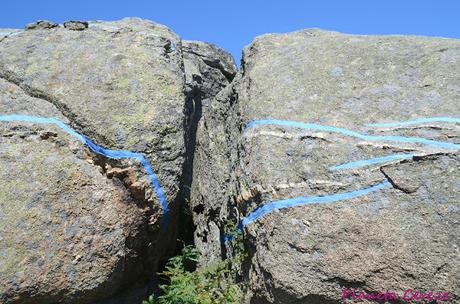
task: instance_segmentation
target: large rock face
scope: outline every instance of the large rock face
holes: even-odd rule
[[[140,272],[140,257],[145,255],[136,240],[148,241],[146,225],[149,207],[137,205],[121,181],[108,178],[99,167],[94,165],[92,157],[80,142],[55,126],[26,123],[1,122],[0,157],[1,176],[0,194],[0,303],[57,303],[64,299],[69,302],[86,303],[93,299],[109,295],[120,287],[126,279],[136,279]],[[28,97],[16,86],[0,79],[1,92],[11,92],[11,96],[0,96],[2,112],[12,110],[54,116],[65,120],[56,108],[40,100]],[[14,98],[13,105],[8,99]]]
[[[233,82],[213,100],[199,126],[192,193],[192,206],[196,220],[204,214],[208,220],[199,222],[195,238],[210,258],[222,256],[220,240],[227,217],[239,216],[250,252],[247,274],[253,303],[340,303],[343,288],[355,288],[360,291],[394,290],[403,296],[405,289],[450,292],[450,298],[459,301],[460,287],[458,247],[459,243],[460,181],[460,41],[450,39],[394,36],[355,36],[317,30],[306,30],[287,34],[259,36],[244,52],[242,69]]]
[[[229,226],[238,221],[250,254],[242,269],[250,303],[340,303],[343,288],[367,292],[391,290],[403,295],[406,289],[448,292],[452,302],[460,301],[459,219],[460,205],[460,41],[450,39],[391,36],[356,36],[309,29],[288,34],[259,36],[244,52],[242,68],[239,74],[230,55],[218,47],[198,41],[183,41],[165,26],[132,17],[114,22],[69,21],[61,25],[46,20],[27,25],[25,30],[1,29],[0,39],[0,302],[5,304],[80,303],[137,303],[136,290],[143,290],[146,275],[152,275],[173,248],[178,229],[183,236],[191,233],[195,224],[194,239],[205,263],[233,254],[233,242],[222,243]],[[194,222],[179,217],[178,208],[189,200]]]
[[[177,205],[181,203],[188,172],[184,168],[191,158],[186,141],[194,113],[192,92],[198,85],[189,81],[188,75],[205,79],[212,87],[198,87],[209,97],[226,84],[235,72],[233,61],[226,52],[205,43],[184,42],[193,49],[193,54],[188,54],[178,36],[164,26],[140,19],[130,18],[114,22],[66,22],[64,26],[44,21],[28,25],[26,30],[0,30],[0,231],[0,303],[91,303],[111,296],[144,276],[155,274],[159,263],[174,246],[177,227]],[[209,59],[213,70],[223,70],[227,75],[209,74],[199,54]],[[200,67],[186,72],[185,66]]]

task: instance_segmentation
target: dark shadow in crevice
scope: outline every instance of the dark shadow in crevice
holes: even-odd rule
[[[193,87],[187,97],[186,111],[185,115],[186,119],[184,123],[185,130],[184,138],[186,151],[183,169],[183,175],[181,179],[180,190],[179,197],[181,201],[179,204],[180,212],[178,219],[178,233],[177,238],[181,240],[176,249],[176,253],[180,252],[183,245],[194,245],[194,236],[195,226],[193,222],[192,211],[190,206],[191,194],[191,188],[193,176],[193,170],[198,124],[202,116],[202,104],[203,94],[199,88]]]

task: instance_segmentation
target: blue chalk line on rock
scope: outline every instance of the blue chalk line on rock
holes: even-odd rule
[[[394,154],[386,156],[373,158],[345,163],[340,165],[334,166],[328,169],[332,171],[346,169],[356,168],[390,161],[407,159],[412,158],[417,154],[408,153],[406,154]],[[425,118],[420,118],[411,120],[395,122],[379,123],[367,124],[367,126],[376,127],[400,127],[423,124],[428,123],[438,122],[447,123],[460,123],[460,118],[446,117],[429,117]]]
[[[281,209],[293,207],[303,205],[317,203],[330,203],[345,200],[362,196],[367,194],[384,188],[391,187],[390,181],[384,181],[369,187],[348,192],[341,193],[321,196],[303,196],[287,199],[274,201],[267,203],[256,209],[247,215],[241,222],[241,227],[245,226],[259,218],[277,209]]]
[[[246,125],[245,130],[246,130],[259,125],[276,125],[299,128],[326,132],[337,133],[348,136],[370,141],[388,141],[408,143],[416,143],[448,149],[460,149],[460,144],[453,143],[428,139],[420,137],[390,136],[378,135],[371,135],[354,131],[349,129],[317,124],[306,123],[295,121],[271,119],[265,119],[261,120],[252,120]]]
[[[265,204],[257,208],[241,220],[238,226],[238,231],[242,231],[245,226],[258,219],[276,210],[311,204],[317,204],[332,203],[350,199],[366,195],[372,192],[382,189],[392,187],[391,183],[387,181],[384,181],[366,188],[364,188],[348,192],[318,196],[303,196],[287,199],[272,201]],[[233,240],[238,232],[224,235],[224,242],[228,242]]]
[[[370,141],[387,141],[422,144],[447,149],[460,149],[460,144],[434,140],[418,137],[393,136],[373,135],[358,132],[345,128],[287,120],[271,119],[259,119],[248,122],[244,129],[245,131],[256,126],[263,125],[275,125],[335,133]],[[385,181],[378,184],[365,188],[345,193],[320,196],[303,196],[287,199],[269,202],[257,208],[242,219],[238,227],[239,232],[243,231],[243,227],[274,210],[315,203],[330,203],[361,196],[384,188],[391,187],[391,183]],[[357,168],[386,162],[413,158],[417,154],[409,153],[403,153],[349,162],[328,168],[332,171],[346,169]],[[433,122],[454,123],[460,123],[460,118],[446,117],[430,117],[398,122],[368,124],[367,126],[378,127],[393,127],[414,125]],[[224,241],[228,242],[232,240],[236,237],[236,233],[224,235]]]
[[[169,210],[166,196],[152,167],[143,153],[136,152],[125,150],[117,150],[107,149],[95,143],[88,137],[80,134],[59,119],[54,118],[30,116],[31,115],[0,115],[0,121],[9,122],[27,122],[43,124],[54,124],[89,147],[93,152],[113,159],[132,158],[138,160],[143,165],[144,169],[150,178],[154,189],[161,203],[163,210],[163,223],[167,223],[168,220]]]

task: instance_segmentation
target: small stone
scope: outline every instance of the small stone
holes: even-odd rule
[[[130,185],[130,189],[132,194],[134,198],[141,200],[145,199],[145,184],[139,181],[136,181]]]
[[[108,167],[106,173],[108,178],[110,178],[124,176],[128,173],[129,169],[125,168],[120,168],[116,167],[114,168],[110,167],[109,169]]]
[[[84,21],[71,21],[73,20],[64,22],[64,27],[70,30],[81,31],[87,29],[89,25],[88,22]]]
[[[44,20],[39,20],[35,22],[27,24],[25,28],[26,30],[41,29],[50,29],[58,27],[58,24],[50,21]]]
[[[241,197],[243,201],[248,201],[251,197],[252,195],[250,191],[244,191],[241,193]]]

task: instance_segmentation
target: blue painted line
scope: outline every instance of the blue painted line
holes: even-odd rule
[[[228,234],[224,234],[223,238],[221,242],[228,244],[235,240],[238,236],[238,235],[242,234],[243,227],[240,225],[238,225],[237,230],[233,232]]]
[[[391,155],[380,157],[373,158],[369,159],[350,162],[328,168],[332,171],[338,170],[345,169],[357,168],[385,162],[396,160],[408,159],[412,158],[416,155],[414,154],[395,154]]]
[[[249,121],[244,128],[246,130],[259,125],[276,125],[307,129],[336,133],[365,140],[374,141],[391,141],[398,142],[417,143],[451,149],[459,149],[460,145],[448,142],[439,141],[418,137],[390,136],[381,136],[371,135],[354,131],[349,129],[323,125],[287,120],[267,119]],[[387,180],[380,183],[366,188],[344,193],[312,197],[304,196],[288,199],[274,201],[266,203],[247,215],[238,225],[238,229],[242,230],[244,226],[275,210],[293,207],[301,205],[317,203],[330,203],[362,196],[378,190],[391,187],[391,185]],[[366,166],[389,161],[412,158],[416,154],[395,154],[391,155],[350,162],[328,168],[332,170],[346,169]],[[439,118],[424,118],[403,122],[379,124],[371,124],[368,126],[380,126],[409,125],[435,121],[459,123],[460,119],[456,118],[441,117]],[[226,243],[231,241],[235,238],[236,234],[225,234],[223,240]]]
[[[449,149],[460,149],[460,144],[456,144],[448,142],[439,141],[418,137],[390,136],[379,136],[360,133],[349,129],[330,126],[315,124],[286,120],[267,119],[262,120],[252,120],[246,125],[245,130],[258,125],[277,125],[284,126],[307,129],[336,133],[342,134],[348,136],[370,141],[387,141],[411,143],[417,143]]]
[[[420,118],[412,120],[396,122],[380,123],[367,124],[367,126],[380,127],[392,127],[405,126],[414,125],[433,122],[437,122],[456,123],[460,123],[460,118],[444,117],[429,117],[427,118]]]
[[[288,199],[273,201],[266,204],[256,209],[245,217],[240,223],[239,228],[241,229],[245,226],[263,216],[271,212],[276,209],[281,209],[293,207],[303,205],[317,203],[330,203],[349,199],[358,197],[363,196],[369,193],[382,189],[392,187],[388,181],[384,181],[375,185],[365,188],[349,192],[342,193],[329,195],[319,196],[304,196]]]
[[[59,127],[69,134],[76,138],[86,145],[94,152],[101,155],[114,159],[129,158],[133,158],[139,161],[143,166],[150,179],[160,201],[164,212],[163,221],[165,224],[168,219],[169,211],[166,196],[154,171],[144,154],[125,150],[115,150],[107,149],[93,142],[91,139],[84,135],[78,133],[65,123],[56,118],[38,117],[26,115],[0,115],[0,121],[6,121],[10,122],[14,121],[21,122],[28,122],[46,124],[53,124]]]
[[[165,193],[160,185],[160,183],[150,164],[146,158],[144,154],[136,152],[125,150],[113,150],[104,148],[101,146],[96,144],[90,139],[86,136],[84,136],[85,142],[88,147],[94,152],[114,159],[129,158],[133,158],[139,161],[143,166],[146,172],[149,176],[152,182],[153,186],[162,205],[164,212],[165,217],[168,215],[169,211]]]
[[[85,141],[84,137],[75,131],[63,122],[55,118],[38,117],[26,115],[1,115],[0,117],[0,121],[7,121],[28,122],[44,124],[52,124],[56,125],[65,131],[69,134],[78,139],[82,142],[85,143]]]
[[[223,238],[223,242],[226,243],[230,242],[234,240],[236,238],[237,234],[224,234]]]

